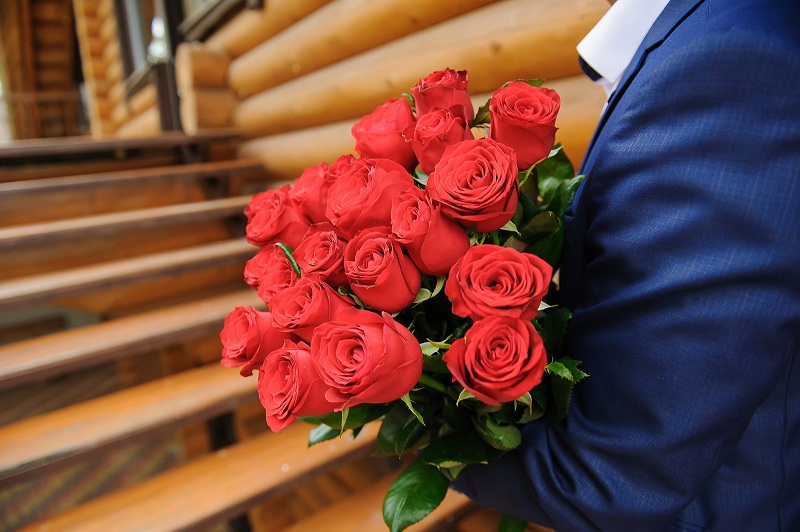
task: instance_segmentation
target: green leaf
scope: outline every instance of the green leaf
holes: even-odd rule
[[[397,455],[401,456],[423,437],[427,429],[424,425],[420,424],[416,416],[402,403],[395,403],[391,410],[387,413],[378,432],[377,441],[378,454],[385,456]]]
[[[406,405],[409,411],[416,417],[420,424],[425,425],[423,417],[414,407],[411,400],[409,392],[401,397],[402,402]]]
[[[498,526],[498,532],[524,532],[527,526],[527,522],[518,518],[511,516],[507,514],[503,514],[503,515]]]
[[[339,429],[335,429],[323,424],[320,424],[312,429],[309,434],[308,445],[310,447],[319,443],[333,439],[341,435],[341,431]]]
[[[341,412],[335,412],[318,416],[306,416],[298,419],[314,424],[323,424],[333,429],[340,431],[357,428],[377,419],[384,415],[389,410],[389,404],[365,404],[367,403],[350,407],[344,425],[342,423],[343,416]]]
[[[574,166],[558,144],[551,152],[548,158],[538,164],[536,168],[537,173],[539,193],[545,203],[549,203],[552,199],[558,187],[564,182],[572,179],[575,175]]]
[[[484,443],[477,433],[471,431],[466,434],[458,433],[452,433],[436,439],[430,443],[423,453],[423,456],[428,463],[443,468],[452,468],[459,465],[468,465],[488,462],[489,457]]]
[[[450,482],[436,467],[426,463],[420,456],[406,468],[391,485],[384,500],[383,509],[384,521],[392,532],[399,532],[411,525],[420,521],[438,507],[446,495]]]
[[[425,288],[420,288],[420,289],[413,302],[413,304],[417,304],[430,299],[432,295],[431,291]]]
[[[526,224],[525,224],[520,232],[520,239],[528,244],[532,244],[557,232],[561,226],[559,219],[552,211],[545,211],[535,216]]]
[[[559,420],[566,416],[571,398],[572,392],[575,383],[588,375],[577,368],[579,361],[564,356],[562,359],[552,362],[545,367],[545,371],[552,374],[551,385],[551,394],[554,400],[554,407],[549,413],[551,418]]]
[[[554,374],[562,378],[572,382],[572,375],[568,368],[565,367],[560,361],[555,361],[550,363],[545,366],[545,370],[549,373]]]
[[[296,261],[293,256],[293,251],[290,247],[280,241],[275,244],[281,250],[287,259],[290,264],[292,268],[298,276],[302,275],[300,267]]]
[[[430,342],[421,342],[420,345],[422,352],[424,356],[430,356],[439,353],[439,348],[435,346]]]
[[[420,169],[422,168],[417,167],[414,172],[414,180],[419,183],[424,187],[427,186],[427,181],[428,183],[429,176]]]
[[[476,399],[474,395],[468,390],[465,387],[460,393],[456,401],[456,405],[458,406],[462,401],[469,399]]]
[[[506,425],[497,423],[491,416],[482,416],[473,419],[473,424],[481,438],[496,449],[504,451],[512,450],[518,447],[521,443],[521,434],[518,428],[513,425]]]
[[[442,415],[447,425],[455,431],[467,432],[472,430],[471,411],[466,408],[457,406],[455,400],[449,396],[443,396],[443,402]]]
[[[563,350],[568,324],[571,317],[571,312],[564,307],[551,308],[539,313],[538,317],[533,323],[543,340],[546,350],[552,359],[557,359],[561,357]]]
[[[502,230],[515,233],[519,233],[516,226],[513,222],[513,221],[510,220],[499,229]]]
[[[490,124],[490,114],[489,110],[490,100],[487,100],[477,111],[473,120],[470,125],[470,127],[478,127]]]

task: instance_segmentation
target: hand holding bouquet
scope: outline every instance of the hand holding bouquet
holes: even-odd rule
[[[559,306],[552,277],[559,264],[563,239],[561,219],[581,180],[554,140],[560,97],[537,80],[507,82],[476,113],[467,92],[467,72],[445,69],[420,80],[407,96],[388,101],[352,126],[358,158],[350,155],[306,169],[292,186],[256,194],[246,209],[248,241],[262,248],[245,266],[245,279],[270,309],[266,312],[239,306],[228,315],[222,332],[223,366],[238,367],[245,377],[258,370],[257,387],[269,427],[277,433],[300,417],[318,426],[310,432],[311,445],[361,428],[368,423],[380,423],[377,441],[378,452],[385,455],[415,453],[416,459],[393,484],[384,503],[384,517],[391,530],[400,530],[423,518],[441,502],[452,479],[467,465],[490,461],[521,444],[520,425],[545,417],[556,420],[565,415],[573,384],[586,375],[561,351],[570,311]]]

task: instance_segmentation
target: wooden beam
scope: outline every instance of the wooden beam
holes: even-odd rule
[[[231,62],[229,74],[229,85],[241,99],[336,62],[490,3],[495,0],[464,0],[457,2],[432,2],[428,0],[386,0],[379,2],[360,0],[339,0],[324,6]]]
[[[239,56],[261,43],[265,41],[332,0],[270,0],[261,10],[244,10],[235,16],[227,23],[205,40],[205,45],[211,50],[224,53],[234,58]]]
[[[505,0],[474,11],[296,79],[243,100],[234,113],[234,126],[250,137],[274,134],[337,121],[368,113],[378,105],[409,90],[421,77],[448,66],[455,69],[468,69],[470,77],[470,89],[475,92],[489,91],[513,78],[538,78],[552,79],[579,73],[575,45],[607,9],[608,4],[602,0],[541,0],[533,4],[528,0]]]
[[[180,93],[180,114],[183,130],[188,134],[192,135],[204,129],[217,128],[225,128],[231,126],[233,113],[239,101],[228,88],[198,88],[196,89],[183,89]]]
[[[227,86],[227,74],[231,59],[227,54],[209,49],[200,43],[192,42],[190,43],[181,43],[177,48],[175,60],[175,71],[176,83],[179,90],[183,89],[200,87],[209,88],[222,88]]]

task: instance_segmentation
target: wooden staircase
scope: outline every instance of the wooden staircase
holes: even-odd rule
[[[372,458],[374,430],[306,449],[308,427],[298,423],[278,435],[268,433],[253,381],[219,365],[219,331],[225,315],[237,305],[263,305],[242,280],[243,265],[256,250],[243,241],[242,210],[251,194],[270,185],[260,162],[231,158],[238,138],[232,134],[188,137],[166,133],[157,139],[33,141],[0,148],[0,529],[51,530],[386,530],[379,513],[385,488],[402,465],[402,460]],[[492,514],[473,508],[465,498],[453,491],[436,513],[417,526],[416,530],[484,530]],[[72,167],[80,173],[56,173]]]

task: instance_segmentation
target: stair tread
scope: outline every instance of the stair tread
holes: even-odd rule
[[[43,467],[61,463],[118,442],[213,416],[231,410],[244,402],[255,398],[255,380],[242,378],[235,370],[216,365],[211,365],[194,369],[31,418],[19,421],[0,428],[0,484],[19,480],[20,476],[39,472]]]
[[[360,491],[289,527],[283,532],[317,532],[329,527],[331,522],[335,522],[337,532],[360,532],[364,530],[380,530],[386,527],[383,518],[383,500],[396,475],[390,475],[380,480],[368,489]],[[448,490],[446,497],[438,507],[422,521],[407,528],[408,532],[428,530],[444,523],[468,509],[472,504],[468,497],[453,490]]]
[[[242,239],[234,239],[172,251],[159,253],[55,272],[7,280],[0,283],[0,309],[25,304],[37,303],[54,297],[96,288],[109,286],[126,281],[139,280],[169,273],[173,274],[199,267],[248,258],[254,254],[255,248]]]
[[[252,159],[235,159],[231,160],[155,167],[59,177],[44,178],[32,180],[12,181],[0,183],[0,197],[6,198],[12,195],[33,192],[51,192],[73,188],[82,188],[165,178],[173,179],[187,179],[217,176],[239,171],[263,171],[263,165],[260,161]]]
[[[0,347],[0,390],[16,387],[29,382],[66,373],[78,369],[141,353],[221,329],[222,322],[227,314],[237,305],[251,305],[260,308],[265,307],[253,290],[247,289],[162,308],[83,327],[59,332],[6,345]]]
[[[265,433],[211,454],[125,489],[101,497],[46,521],[33,524],[22,530],[99,531],[114,530],[118,532],[146,530],[152,532],[182,530],[208,525],[239,515],[261,501],[290,489],[308,477],[332,469],[348,459],[366,455],[373,449],[377,428],[368,425],[355,440],[348,435],[308,448],[306,444],[310,426],[298,423],[277,434]]]
[[[51,242],[57,239],[111,233],[117,231],[151,227],[164,223],[182,223],[215,217],[233,216],[241,213],[250,200],[250,195],[226,198],[128,211],[89,216],[9,227],[0,229],[0,249],[21,245],[29,245],[44,242]]]

